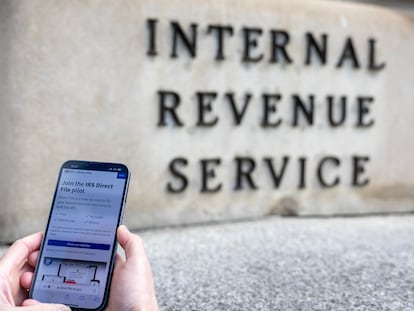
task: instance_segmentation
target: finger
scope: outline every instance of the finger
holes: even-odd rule
[[[47,304],[41,303],[38,301],[34,299],[28,299],[24,301],[22,305],[25,308],[20,308],[20,310],[34,310],[32,311],[39,310],[56,310],[63,311],[70,310],[70,308],[64,305],[58,304]],[[37,307],[35,308],[28,308],[30,307]]]
[[[30,288],[31,283],[32,281],[34,269],[27,263],[26,262],[20,270],[19,269],[20,282],[21,286],[26,289]]]
[[[55,304],[36,303],[31,305],[19,308],[19,310],[26,311],[70,311],[71,309],[65,305]]]
[[[132,233],[128,230],[126,226],[122,225],[118,227],[117,236],[118,241],[121,246],[125,251],[125,255],[126,259],[142,256],[146,257],[143,242],[141,238],[137,235]]]
[[[21,278],[23,274],[33,272],[33,268],[31,267],[26,263],[18,270],[13,272],[11,271],[9,276],[10,280],[10,285],[13,286],[13,290],[12,288],[15,304],[20,305],[24,300],[28,298],[28,294],[27,287],[26,288],[21,286]]]
[[[20,282],[21,286],[25,289],[29,289],[31,286],[33,279],[33,272],[26,272],[22,274],[20,278]]]
[[[42,234],[43,233],[39,232],[18,240],[12,244],[12,245],[6,252],[1,259],[2,265],[5,271],[10,271],[14,268],[18,269],[23,265],[30,254],[34,251],[39,250],[42,238]]]
[[[115,261],[114,270],[116,270],[123,265],[125,261],[120,254],[117,253],[116,256]]]
[[[29,255],[28,260],[29,265],[33,267],[33,269],[36,265],[37,261],[40,251],[38,250],[37,250],[33,252]]]
[[[40,304],[40,302],[34,299],[25,299],[27,300],[23,301],[22,306],[29,306],[37,304]]]
[[[34,268],[27,262],[25,262],[21,267],[19,271],[22,273],[27,272],[33,272],[34,270]]]

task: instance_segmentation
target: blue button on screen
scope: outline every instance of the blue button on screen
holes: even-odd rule
[[[118,172],[117,174],[117,178],[120,179],[126,179],[127,175],[125,172]]]
[[[111,245],[107,244],[90,243],[86,242],[66,241],[59,240],[48,240],[48,245],[53,246],[70,247],[88,249],[109,250]]]

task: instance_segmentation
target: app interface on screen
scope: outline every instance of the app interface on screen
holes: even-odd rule
[[[64,303],[68,305],[94,309],[99,307],[102,302],[110,263],[117,223],[122,203],[124,187],[127,180],[127,172],[100,171],[64,168],[59,181],[47,235],[44,242],[43,253],[39,263],[33,294],[33,298],[43,301]]]

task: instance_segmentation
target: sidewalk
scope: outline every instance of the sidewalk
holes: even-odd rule
[[[414,215],[350,218],[284,218],[274,217],[256,221],[174,229],[141,233],[144,238],[155,276],[159,302],[161,309],[182,311],[189,310],[331,310],[414,310]]]
[[[273,217],[254,221],[146,231],[139,234],[145,239],[147,253],[152,263],[160,309],[181,311],[226,310],[335,310],[414,310],[414,215],[347,218],[285,218]]]

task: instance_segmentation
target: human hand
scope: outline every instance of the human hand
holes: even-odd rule
[[[25,237],[16,241],[4,254],[0,259],[0,309],[9,311],[13,310],[30,311],[60,311],[71,310],[64,305],[52,304],[43,304],[34,300],[28,299],[28,289],[32,280],[33,272],[42,238],[41,232]]]
[[[117,253],[111,286],[107,310],[114,311],[118,310],[149,311],[157,311],[158,307],[155,292],[153,277],[150,264],[146,256],[142,239],[137,235],[130,232],[125,225],[121,225],[117,231],[117,238],[120,245],[125,251],[125,260]]]

